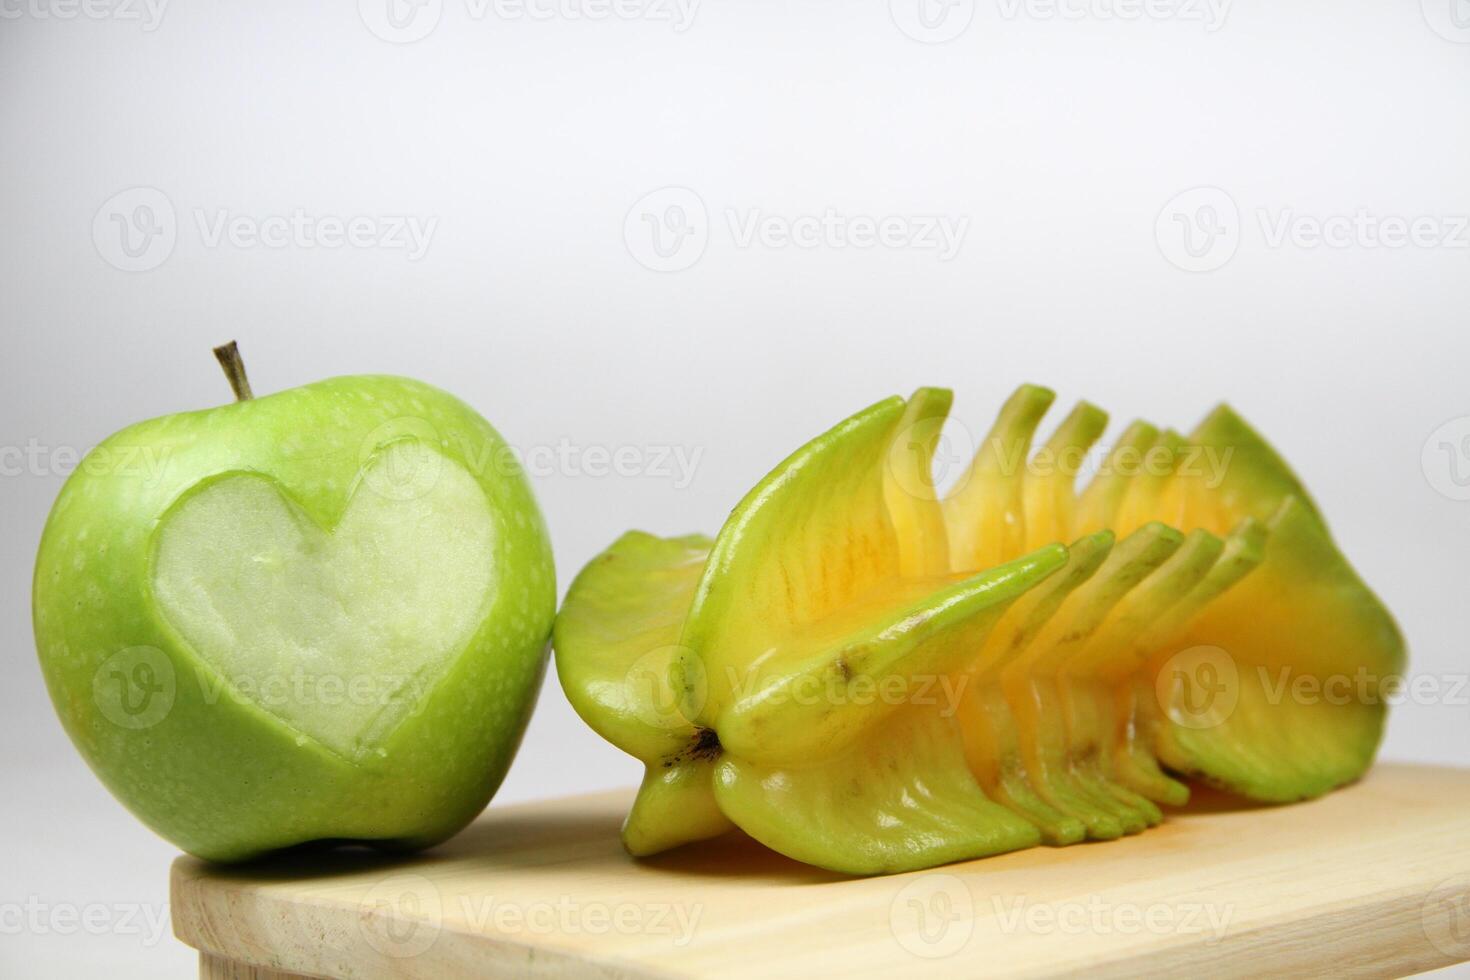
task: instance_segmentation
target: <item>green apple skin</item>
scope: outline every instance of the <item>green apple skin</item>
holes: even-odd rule
[[[78,750],[112,793],[149,827],[194,856],[234,862],[305,842],[342,840],[405,848],[427,847],[453,835],[480,813],[500,783],[524,732],[544,671],[556,595],[550,540],[528,483],[494,428],[462,402],[426,384],[389,376],[339,377],[255,399],[142,422],[110,437],[89,454],[63,487],[44,529],[35,570],[32,613],[40,661],[55,709]],[[464,467],[483,490],[493,522],[492,589],[472,638],[371,754],[352,761],[303,736],[246,697],[210,696],[211,670],[161,615],[150,582],[150,549],[162,516],[183,494],[223,473],[253,473],[274,480],[285,495],[326,529],[342,514],[376,442],[403,438],[405,418],[413,431],[434,433],[444,461]],[[93,691],[100,669],[115,653],[138,647],[160,651],[174,675],[172,702],[162,717],[140,728],[114,722]]]

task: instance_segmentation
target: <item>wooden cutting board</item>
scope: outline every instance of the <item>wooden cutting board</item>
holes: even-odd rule
[[[173,924],[178,937],[201,951],[201,976],[270,978],[285,976],[450,978],[465,976],[610,977],[754,977],[1052,975],[1401,975],[1470,959],[1470,770],[1382,765],[1361,783],[1310,803],[1274,808],[1248,807],[1208,793],[1145,834],[1114,842],[1027,851],[898,876],[854,880],[796,864],[737,834],[640,862],[625,855],[617,831],[633,794],[619,792],[492,808],[457,838],[426,854],[395,861],[357,850],[228,870],[181,856],[171,870]]]

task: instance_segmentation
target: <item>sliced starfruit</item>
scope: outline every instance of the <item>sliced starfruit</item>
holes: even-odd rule
[[[622,832],[626,849],[639,857],[738,829],[787,856],[828,869],[857,874],[899,872],[1031,846],[1120,837],[1160,822],[1162,806],[1186,803],[1192,779],[1262,802],[1313,797],[1360,776],[1372,761],[1384,720],[1383,686],[1403,671],[1403,643],[1392,619],[1339,553],[1316,506],[1274,450],[1228,407],[1220,406],[1189,436],[1138,421],[1126,428],[1079,493],[1078,474],[1106,430],[1106,413],[1080,403],[1038,449],[1032,443],[1054,394],[1029,384],[1012,395],[953,489],[941,496],[932,474],[952,395],[933,388],[879,402],[838,424],[783,461],[741,501],[715,539],[627,533],[574,580],[554,629],[557,671],[572,706],[598,733],[645,763],[645,777]]]

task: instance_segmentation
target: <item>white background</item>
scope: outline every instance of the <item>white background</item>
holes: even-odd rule
[[[0,0],[0,426],[4,679],[0,689],[0,902],[163,907],[172,852],[103,792],[68,744],[44,694],[29,630],[29,574],[40,529],[71,458],[125,423],[228,399],[209,346],[238,337],[260,394],[347,372],[392,372],[418,377],[463,396],[519,447],[570,447],[533,479],[553,533],[561,585],[624,529],[713,532],[739,496],[790,449],[866,403],[928,383],[954,387],[960,419],[981,427],[1014,384],[1031,379],[1114,411],[1186,428],[1223,397],[1270,435],[1313,489],[1344,549],[1401,620],[1417,673],[1448,681],[1466,674],[1464,613],[1470,554],[1470,420],[1470,232],[1454,221],[1470,212],[1470,27],[1457,29],[1448,1],[1236,3],[1222,12],[1160,3],[1132,20],[1075,0],[1067,18],[1009,0],[930,7],[930,31],[905,2],[703,2],[680,30],[651,9],[642,17],[515,16],[524,8],[447,0],[418,9],[412,44],[386,27],[383,2],[188,4],[79,13],[64,0]],[[551,679],[498,803],[635,783],[639,767],[584,729]],[[112,928],[100,935],[0,934],[0,975],[192,976],[191,951]],[[806,248],[740,238],[753,214],[783,223],[829,211],[845,220],[937,216],[968,223],[957,254],[832,239]],[[313,220],[409,216],[434,228],[423,256],[390,247],[323,247],[299,235],[274,248],[209,233],[222,216],[252,224],[298,212]],[[1382,754],[1391,759],[1464,764],[1469,710],[1463,700],[1397,708]],[[674,447],[699,461],[687,486],[676,473],[596,476],[587,449]],[[659,260],[641,215],[677,219],[668,204],[686,204],[686,250]],[[156,237],[129,259],[116,221],[161,198]],[[1387,248],[1360,227],[1421,221],[1421,242]],[[1337,246],[1311,244],[1312,226],[1365,215]]]

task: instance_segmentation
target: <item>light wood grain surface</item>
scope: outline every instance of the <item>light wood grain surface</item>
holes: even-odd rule
[[[394,861],[362,852],[342,852],[229,870],[180,857],[172,869],[172,911],[176,935],[203,952],[202,977],[306,976],[440,978],[463,976],[612,977],[723,977],[1088,975],[1401,975],[1470,959],[1470,771],[1383,765],[1361,783],[1316,801],[1279,808],[1250,808],[1207,793],[1158,828],[1121,841],[1028,851],[899,876],[863,879],[839,877],[789,861],[738,835],[638,862],[624,855],[617,834],[631,791],[491,809],[456,839],[426,854]]]

